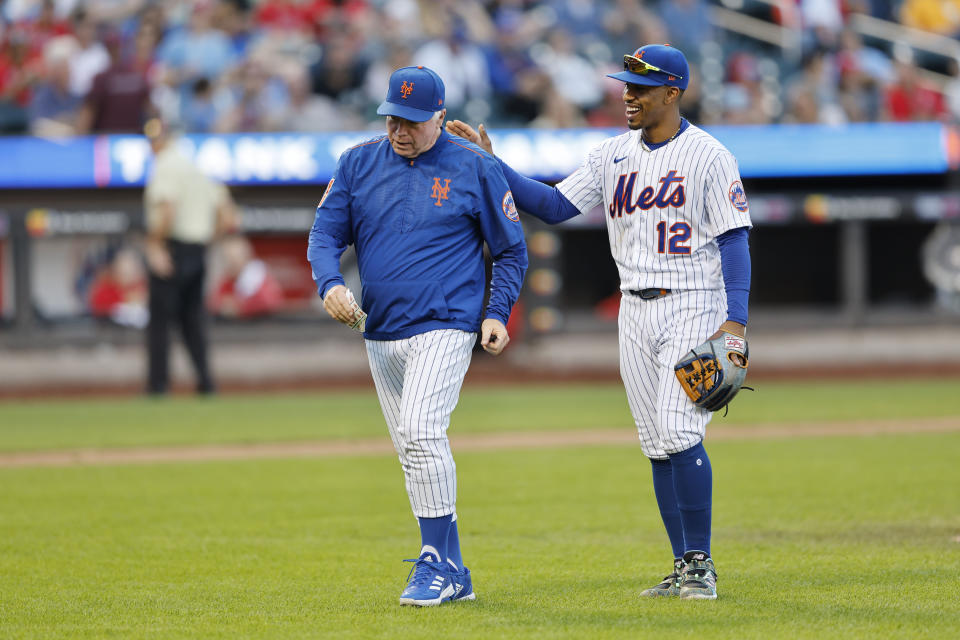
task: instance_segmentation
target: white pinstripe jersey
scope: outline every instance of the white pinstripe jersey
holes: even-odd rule
[[[751,226],[748,206],[735,158],[721,143],[698,127],[690,124],[677,138],[651,151],[642,143],[640,129],[604,141],[590,152],[584,164],[556,187],[584,214],[600,204],[604,206],[611,250],[619,271],[622,290],[651,288],[688,289],[721,289],[723,285],[719,248],[715,238],[728,230]]]

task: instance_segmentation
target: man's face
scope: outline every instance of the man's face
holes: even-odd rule
[[[650,127],[658,123],[666,112],[668,101],[672,88],[665,86],[651,86],[626,83],[623,92],[623,100],[626,106],[625,113],[628,127],[633,130]]]
[[[432,118],[424,122],[416,122],[394,116],[386,116],[386,125],[389,140],[394,151],[399,155],[406,158],[415,158],[432,147],[439,136],[446,110],[442,110],[439,118]]]

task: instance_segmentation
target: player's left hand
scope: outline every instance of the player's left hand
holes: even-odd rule
[[[746,326],[731,320],[726,320],[721,326],[710,338],[710,340],[716,339],[724,333],[730,333],[741,338],[745,338],[746,330]],[[733,353],[730,357],[736,358],[741,366],[745,366],[745,359],[739,354]]]
[[[506,328],[503,323],[494,318],[487,318],[482,322],[481,329],[481,345],[485,351],[495,356],[499,355],[509,343],[510,339]]]
[[[747,372],[749,354],[744,325],[727,320],[712,337],[694,348],[675,365],[675,373],[682,388],[694,404],[709,411],[716,411],[727,406],[741,389]]]

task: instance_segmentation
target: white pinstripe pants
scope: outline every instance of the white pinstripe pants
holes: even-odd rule
[[[456,468],[446,434],[452,412],[457,404],[461,387],[471,359],[476,333],[450,329],[432,331],[395,341],[366,340],[367,353],[380,404],[404,473],[407,492],[414,515],[418,517],[439,517],[455,513],[456,493]]]
[[[674,374],[674,366],[678,360],[713,334],[725,319],[726,297],[724,290],[688,290],[674,292],[655,300],[645,300],[627,293],[623,294],[619,315],[620,369],[644,455],[656,459],[667,459],[668,455],[686,450],[702,440],[713,413],[693,404],[683,390]]]

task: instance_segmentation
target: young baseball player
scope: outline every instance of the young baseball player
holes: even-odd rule
[[[386,117],[386,134],[345,151],[319,204],[309,238],[308,258],[326,311],[337,320],[364,332],[369,362],[381,407],[403,470],[410,503],[420,526],[421,550],[399,602],[403,605],[427,606],[475,598],[470,573],[462,561],[456,518],[456,469],[446,434],[479,331],[483,349],[497,356],[510,341],[505,325],[518,295],[527,264],[526,248],[517,210],[498,162],[473,144],[444,132],[444,84],[436,73],[424,67],[404,67],[392,73],[386,98],[377,111]],[[348,244],[356,248],[363,296],[359,305],[344,283],[338,260]],[[483,310],[485,280],[484,241],[494,260],[489,302]]]
[[[660,583],[642,592],[642,596],[678,596],[685,599],[716,599],[716,574],[711,554],[712,470],[702,442],[711,412],[691,402],[674,372],[677,362],[705,340],[723,336],[745,353],[750,266],[747,236],[751,221],[735,158],[716,139],[679,116],[679,103],[690,77],[689,65],[681,51],[666,45],[647,45],[624,57],[624,70],[609,76],[625,83],[623,96],[629,132],[604,141],[590,152],[584,165],[553,188],[524,177],[500,162],[520,208],[549,223],[557,223],[604,204],[612,254],[618,267],[623,295],[619,316],[620,369],[644,453],[652,462],[654,491],[673,552],[673,571]],[[447,130],[473,140],[492,153],[492,146],[482,124],[479,133],[460,121],[452,121]],[[745,356],[737,365],[746,366]]]

